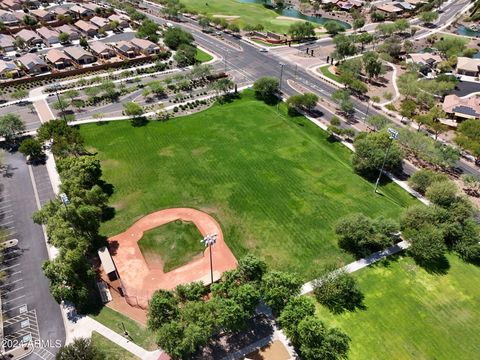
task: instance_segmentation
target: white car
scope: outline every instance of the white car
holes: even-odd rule
[[[269,51],[267,50],[269,49],[264,48],[261,48],[259,51],[264,53]]]

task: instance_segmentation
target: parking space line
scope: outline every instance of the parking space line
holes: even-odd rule
[[[13,301],[18,301],[16,300],[21,299],[25,297],[27,295],[23,294],[25,295],[20,295],[19,297],[5,301],[2,301],[3,305],[9,303]]]
[[[10,269],[14,267],[21,265],[19,264],[15,264],[8,267],[2,268],[1,267],[0,271],[4,271],[8,269]]]
[[[5,311],[2,312],[5,313],[9,312],[18,308],[20,308],[26,306],[24,307],[28,306],[26,304],[23,304],[16,306],[9,309]]]
[[[4,259],[3,258],[3,262],[5,262],[17,259],[22,255],[18,255],[10,258]]]
[[[13,272],[15,273],[5,275],[5,277],[12,277],[17,274],[21,273],[21,271],[16,271],[18,272]]]
[[[11,285],[21,281],[24,279],[18,279],[16,280],[15,280],[9,283],[6,283],[2,285],[0,285],[0,289],[1,288],[8,286],[12,286]]]
[[[16,291],[24,289],[24,287],[19,287],[13,290],[10,290],[8,293],[10,294]]]
[[[4,226],[10,224],[11,224],[15,221],[12,220],[1,224],[0,225],[0,226]]]

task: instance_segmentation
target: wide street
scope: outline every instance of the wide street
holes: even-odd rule
[[[24,157],[20,153],[5,151],[4,161],[4,170],[1,177],[0,212],[0,228],[6,232],[7,239],[18,239],[18,245],[5,251],[4,259],[0,266],[0,271],[5,272],[5,278],[0,287],[5,338],[4,343],[6,350],[17,345],[22,340],[27,341],[31,339],[35,346],[34,353],[26,358],[52,360],[56,352],[65,340],[65,330],[59,306],[49,292],[48,281],[41,270],[42,265],[48,258],[42,227],[33,223],[32,214],[42,204],[49,200],[54,194],[44,165],[33,166],[27,165]]]

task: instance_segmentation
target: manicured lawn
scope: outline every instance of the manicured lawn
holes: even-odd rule
[[[133,342],[147,350],[153,350],[157,348],[155,341],[155,335],[143,326],[135,321],[123,315],[116,311],[104,306],[97,315],[88,315],[112,330],[122,335],[123,335],[123,325],[128,332]]]
[[[323,75],[335,81],[340,83],[340,79],[339,76],[336,75],[329,71],[330,65],[326,65],[319,68],[318,69]]]
[[[107,360],[135,360],[140,358],[132,354],[123,348],[119,346],[102,335],[94,331],[91,339],[93,345],[101,351],[103,356],[102,359]]]
[[[207,62],[213,59],[213,57],[209,54],[202,50],[198,48],[197,47],[195,58],[197,61],[203,63],[203,62]]]
[[[160,257],[163,264],[163,270],[166,272],[190,262],[195,257],[203,253],[204,247],[201,242],[202,236],[199,230],[193,223],[178,220],[144,233],[143,237],[138,243],[143,255],[145,256],[147,262],[158,262]]]
[[[102,225],[101,232],[106,235],[118,234],[142,216],[157,210],[172,207],[191,207],[204,210],[216,218],[222,227],[226,241],[237,258],[251,252],[264,258],[273,268],[299,272],[307,280],[318,266],[333,261],[351,261],[352,257],[339,250],[333,228],[339,217],[354,212],[361,212],[374,217],[383,216],[397,218],[404,207],[413,203],[412,197],[395,184],[390,183],[382,187],[383,196],[373,194],[373,184],[354,173],[351,164],[351,152],[339,143],[329,141],[326,133],[302,116],[287,117],[284,105],[280,105],[281,116],[276,113],[275,108],[255,99],[251,91],[242,93],[241,99],[222,105],[216,105],[203,112],[165,122],[151,122],[143,127],[134,127],[128,121],[83,125],[80,130],[90,151],[97,151],[102,162],[103,178],[115,187],[110,202],[116,210],[115,217]]]
[[[327,323],[343,329],[351,338],[350,359],[366,360],[381,359],[414,359],[461,360],[478,359],[480,351],[480,267],[464,263],[457,256],[448,256],[450,267],[446,275],[431,274],[420,268],[409,258],[400,258],[386,267],[381,265],[361,270],[357,275],[361,289],[365,296],[366,310],[334,316],[323,307],[319,307],[318,316]]]

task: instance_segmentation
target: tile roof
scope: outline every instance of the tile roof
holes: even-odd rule
[[[60,61],[64,62],[66,61],[70,61],[70,59],[63,51],[56,49],[52,49],[48,51],[45,57],[46,59],[52,63],[56,63]]]
[[[137,38],[133,38],[130,42],[137,47],[143,50],[154,48],[159,48],[159,46],[151,41],[144,39]]]
[[[76,22],[75,25],[83,31],[87,32],[93,30],[98,30],[98,27],[95,25],[89,22],[82,20],[80,20]]]
[[[471,58],[463,57],[458,57],[457,60],[457,70],[459,69],[468,71],[473,72],[479,72],[480,70],[480,59]]]
[[[46,27],[42,27],[38,29],[37,28],[37,33],[45,39],[48,39],[53,37],[58,38],[59,33],[57,31],[50,29]]]
[[[67,47],[64,49],[65,53],[76,60],[77,60],[86,55],[89,56],[93,56],[93,55],[81,47],[77,46],[72,46],[74,47]]]
[[[18,61],[29,70],[33,68],[34,66],[39,65],[46,65],[46,64],[43,59],[41,59],[38,55],[30,53],[28,53],[18,58]]]

